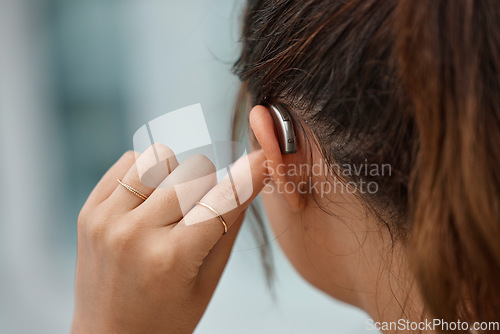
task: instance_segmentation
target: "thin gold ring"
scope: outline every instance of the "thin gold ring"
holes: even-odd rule
[[[214,209],[210,206],[202,202],[196,202],[196,205],[199,205],[204,207],[208,209],[214,213],[216,215],[217,215],[222,224],[224,228],[224,233],[222,234],[226,234],[228,229],[227,230],[227,225],[222,216]]]
[[[144,200],[145,201],[148,197],[148,196],[142,193],[138,190],[123,182],[119,179],[116,180],[119,182],[120,186],[121,185],[135,195],[140,198]]]

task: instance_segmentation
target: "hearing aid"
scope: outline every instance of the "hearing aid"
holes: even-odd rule
[[[270,109],[272,117],[276,127],[280,149],[282,154],[291,154],[297,152],[296,142],[296,138],[293,125],[292,119],[289,113],[286,108],[282,105],[278,104],[272,104],[269,109]]]

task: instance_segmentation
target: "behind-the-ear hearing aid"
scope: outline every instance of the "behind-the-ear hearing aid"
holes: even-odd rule
[[[296,142],[296,138],[293,125],[292,119],[289,113],[283,105],[279,104],[272,104],[269,109],[271,110],[271,114],[273,118],[277,131],[278,138],[280,149],[283,154],[291,154],[297,152]]]

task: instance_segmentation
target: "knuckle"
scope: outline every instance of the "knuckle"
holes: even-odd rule
[[[158,278],[163,278],[167,277],[177,271],[178,267],[179,258],[177,249],[171,245],[167,248],[164,243],[156,246],[157,247],[151,247],[148,251],[146,255],[145,262],[150,271],[150,278],[154,280]]]
[[[195,154],[188,159],[193,161],[191,162],[196,164],[205,171],[209,173],[214,173],[216,172],[216,168],[213,162],[205,155],[200,153],[201,154]]]
[[[100,243],[104,240],[108,230],[107,225],[100,222],[94,222],[88,226],[87,231],[88,238],[90,239],[92,243]]]
[[[230,203],[235,203],[236,197],[235,190],[237,193],[237,189],[234,187],[236,186],[229,181],[231,180],[225,179],[221,184],[219,189],[218,192],[219,198],[229,204]]]
[[[155,158],[158,157],[160,161],[161,160],[166,160],[175,157],[175,155],[173,151],[167,146],[163,144],[159,143],[155,143],[148,148],[145,153],[146,154],[154,156]]]
[[[190,165],[195,166],[195,168],[190,176],[190,179],[196,179],[203,178],[206,182],[210,182],[213,186],[217,183],[216,168],[213,162],[206,156],[202,154],[195,154],[186,159],[186,163]]]
[[[150,251],[148,255],[147,261],[150,267],[158,276],[162,276],[170,273],[174,270],[175,266],[173,259],[172,260],[166,251],[162,250],[156,251]]]
[[[121,159],[132,162],[135,161],[137,153],[131,150],[129,150],[125,152],[120,159]]]
[[[89,221],[85,229],[87,237],[93,244],[100,243],[104,240],[106,235],[108,231],[108,225],[106,221],[105,220],[95,219],[91,220],[93,221]]]
[[[108,230],[109,232],[106,238],[108,247],[117,255],[123,255],[130,251],[133,247],[136,240],[137,228],[135,225],[128,222],[117,222],[113,228]]]
[[[158,201],[158,212],[173,212],[171,211],[177,208],[180,207],[179,198],[178,198],[176,189],[174,187],[170,188],[162,189],[164,199],[160,201]]]
[[[83,229],[88,223],[88,219],[89,213],[86,205],[84,205],[80,211],[78,215],[77,222],[77,226],[79,230]]]
[[[174,152],[166,146],[162,144],[158,143],[154,144],[145,151],[138,160],[136,164],[138,169],[139,176],[142,183],[149,187],[154,187],[166,177],[178,164]]]
[[[106,233],[109,222],[109,218],[102,211],[99,207],[93,209],[92,213],[84,207],[81,212],[78,219],[79,227],[79,233],[85,234],[88,239],[93,242],[98,242],[102,241]]]

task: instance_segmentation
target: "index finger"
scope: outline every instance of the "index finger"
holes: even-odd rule
[[[243,212],[264,187],[268,175],[263,151],[259,150],[251,153],[241,158],[234,164],[225,178],[205,195],[200,202],[208,206],[221,215],[229,230],[241,212]],[[171,230],[173,239],[186,256],[191,255],[202,261],[224,233],[224,228],[217,214],[205,206],[197,205]]]

